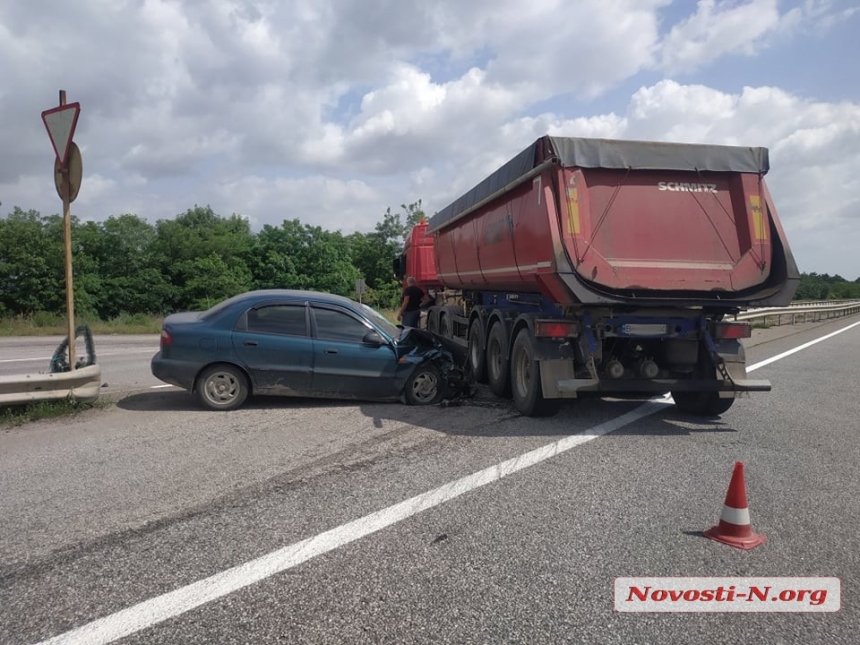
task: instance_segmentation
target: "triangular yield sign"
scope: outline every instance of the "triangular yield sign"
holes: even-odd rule
[[[42,117],[61,167],[65,166],[80,111],[80,104],[76,102],[41,112]]]

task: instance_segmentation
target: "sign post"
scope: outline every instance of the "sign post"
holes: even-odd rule
[[[360,278],[356,280],[355,290],[359,297],[359,303],[362,304],[362,296],[366,291],[366,284],[364,278]]]
[[[42,117],[56,154],[55,171],[55,181],[63,203],[66,295],[68,318],[68,334],[69,370],[75,370],[75,329],[72,261],[70,204],[78,194],[82,167],[80,155],[76,145],[72,141],[80,110],[80,103],[67,104],[65,90],[59,90],[59,107],[42,112]]]

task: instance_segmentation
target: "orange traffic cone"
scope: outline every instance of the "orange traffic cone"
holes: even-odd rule
[[[744,477],[743,462],[736,462],[724,504],[719,524],[704,532],[704,536],[740,549],[748,550],[752,549],[766,541],[766,537],[753,532],[750,521]]]

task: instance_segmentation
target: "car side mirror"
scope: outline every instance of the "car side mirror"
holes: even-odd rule
[[[378,347],[386,344],[386,341],[382,338],[380,334],[374,331],[369,331],[363,338],[362,343],[368,345],[372,345]]]

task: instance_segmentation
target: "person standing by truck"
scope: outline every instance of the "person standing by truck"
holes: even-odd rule
[[[412,275],[407,278],[407,285],[403,292],[403,297],[402,302],[397,314],[397,320],[402,321],[403,327],[418,327],[420,322],[421,306],[425,303],[427,296],[421,287],[417,286],[416,280]]]

